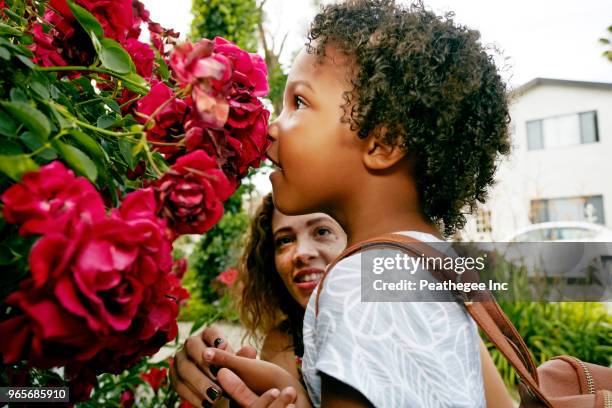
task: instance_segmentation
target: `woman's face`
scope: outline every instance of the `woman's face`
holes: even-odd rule
[[[311,294],[323,275],[326,267],[346,247],[346,236],[339,224],[328,215],[321,213],[293,216],[287,216],[275,209],[272,220],[272,227],[275,250],[275,266],[290,294],[305,309]]]

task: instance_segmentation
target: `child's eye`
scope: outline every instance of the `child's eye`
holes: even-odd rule
[[[297,96],[294,96],[294,103],[297,110],[301,109],[307,106],[303,98],[299,96],[295,95]]]

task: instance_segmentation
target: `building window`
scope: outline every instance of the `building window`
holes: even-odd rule
[[[596,196],[588,196],[564,198],[533,200],[531,202],[531,218],[533,223],[537,223],[553,221],[581,221],[600,224],[605,224],[603,198],[600,194]]]
[[[481,209],[477,211],[476,218],[476,227],[478,233],[489,233],[492,231],[491,224],[491,212],[492,211],[488,210]]]
[[[599,141],[597,117],[597,111],[591,111],[576,114],[566,115],[530,121],[526,122],[527,128],[527,144],[528,150],[540,150],[542,149],[598,142]]]

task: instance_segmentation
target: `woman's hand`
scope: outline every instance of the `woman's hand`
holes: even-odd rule
[[[280,396],[292,389],[296,393],[295,402],[296,407],[311,407],[307,393],[298,380],[287,371],[277,365],[264,361],[233,354],[227,351],[209,347],[205,349],[201,355],[202,363],[212,366],[222,367],[217,376],[218,383],[234,400],[244,407],[249,407],[257,401],[258,395],[262,397],[274,389],[283,390]]]
[[[217,382],[216,374],[218,367],[211,366],[201,358],[203,352],[209,347],[215,347],[234,356],[233,351],[220,330],[213,326],[207,328],[198,336],[191,336],[185,342],[183,347],[175,356],[174,363],[170,370],[170,378],[172,386],[179,396],[195,406],[215,406],[220,407],[228,405],[228,400],[222,397],[222,388]],[[255,359],[257,350],[248,346],[240,349],[236,355],[246,358]]]

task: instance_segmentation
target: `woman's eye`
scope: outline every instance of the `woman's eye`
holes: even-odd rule
[[[288,244],[292,242],[293,240],[289,237],[280,237],[275,240],[275,245],[278,249],[279,248]]]
[[[306,107],[306,104],[303,98],[299,96],[295,95],[297,96],[294,96],[294,101],[296,109],[298,110],[303,108]]]
[[[321,227],[316,229],[316,234],[319,236],[326,236],[332,234],[332,232],[329,228]]]

